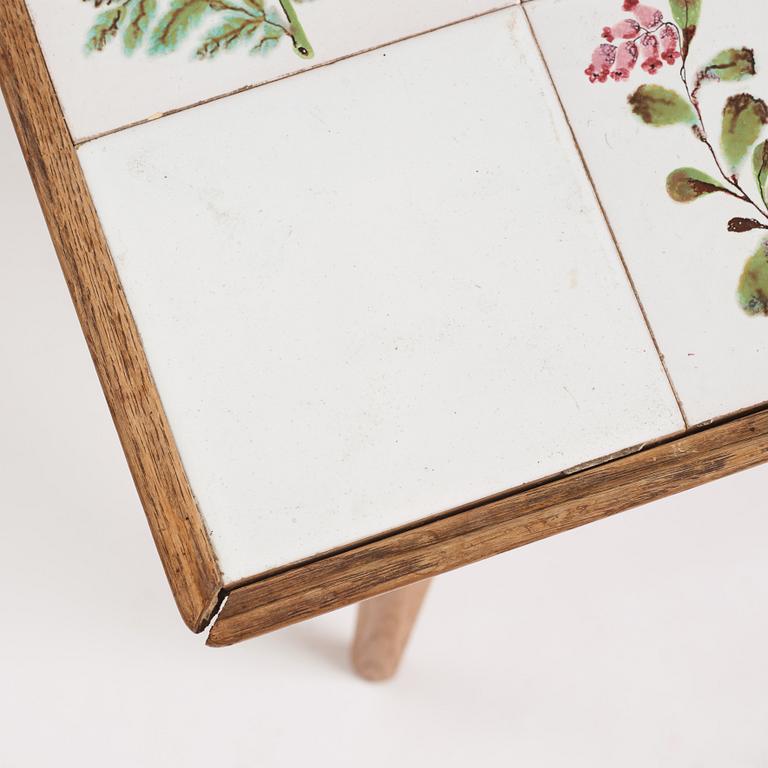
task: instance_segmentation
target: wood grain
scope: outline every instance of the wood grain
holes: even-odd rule
[[[768,461],[768,412],[761,411],[577,473],[419,526],[388,537],[246,585],[232,591],[209,634],[208,645],[224,646],[271,631],[512,549]]]
[[[166,419],[147,361],[114,265],[30,19],[23,0],[1,0],[0,5],[0,83],[86,339],[178,607],[188,627],[201,632],[217,605],[222,577]]]
[[[359,606],[355,634],[351,650],[352,663],[357,674],[369,681],[376,682],[388,680],[396,674],[398,668],[431,581],[425,580],[362,602]]]

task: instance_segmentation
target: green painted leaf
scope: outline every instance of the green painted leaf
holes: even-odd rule
[[[694,168],[687,167],[676,170],[669,174],[667,181],[667,191],[670,197],[677,202],[686,203],[691,202],[701,197],[717,192],[727,192],[725,188],[709,175]]]
[[[169,10],[163,15],[151,33],[150,54],[160,54],[167,53],[174,50],[183,40],[192,29],[199,24],[203,17],[210,8],[208,0],[172,0]]]
[[[738,298],[742,308],[749,314],[754,315],[761,314],[768,315],[768,240],[764,240],[757,251],[747,262],[742,273],[738,287]]]
[[[702,78],[724,81],[739,81],[756,74],[754,51],[748,48],[734,49],[725,49],[712,59],[702,72]]]
[[[156,0],[137,0],[130,17],[124,33],[123,40],[124,49],[129,56],[140,46],[147,32],[156,11]]]
[[[223,23],[209,31],[196,52],[197,58],[212,58],[223,50],[229,50],[235,47],[240,43],[253,37],[262,24],[264,20],[232,14],[225,17]]]
[[[768,140],[760,143],[756,146],[753,155],[753,166],[756,182],[760,191],[761,197],[765,203],[768,196]]]
[[[89,31],[86,41],[85,47],[87,52],[102,51],[111,40],[116,36],[125,17],[127,9],[126,5],[121,5],[105,11],[98,15],[94,24]]]
[[[656,85],[642,85],[628,99],[634,113],[646,123],[657,127],[678,124],[694,124],[696,120],[696,115],[691,105],[676,92]]]
[[[739,94],[728,98],[724,110],[721,144],[726,158],[731,166],[735,170],[744,158],[750,148],[759,138],[763,126],[768,120],[768,105],[763,101],[748,94]]]
[[[674,19],[678,26],[682,32],[682,51],[683,59],[687,58],[691,43],[697,31],[701,12],[702,0],[670,0],[670,5]]]
[[[276,47],[282,36],[287,33],[282,23],[282,19],[274,9],[270,8],[266,14],[265,23],[262,36],[258,43],[250,50],[252,54],[264,55]]]
[[[699,22],[701,12],[702,0],[670,0],[670,4],[674,20],[678,25],[682,29],[692,26],[696,27]]]

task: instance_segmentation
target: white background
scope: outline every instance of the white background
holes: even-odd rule
[[[352,677],[345,657],[354,615],[349,609],[230,649],[212,650],[187,631],[177,616],[5,111],[0,122],[0,514],[0,581],[3,597],[0,642],[0,764],[3,768],[260,766],[429,766],[518,765],[527,768],[764,768],[768,763],[768,523],[765,506],[766,468],[753,471],[441,577],[429,598],[398,681],[373,687]]]

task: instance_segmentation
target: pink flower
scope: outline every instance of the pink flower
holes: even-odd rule
[[[642,53],[643,62],[641,67],[650,74],[654,75],[662,68],[663,64],[658,54],[659,46],[659,42],[655,35],[645,34],[640,42],[640,49]]]
[[[676,27],[670,24],[663,27],[660,33],[662,48],[661,58],[669,65],[673,65],[678,58],[682,58],[679,49],[679,35]]]
[[[619,47],[617,52],[614,70],[610,74],[612,80],[619,81],[629,79],[630,75],[636,64],[639,56],[638,47],[634,42],[630,41],[622,43]]]
[[[617,39],[633,39],[639,35],[641,29],[639,23],[632,19],[626,19],[611,27],[604,27],[602,37],[611,42]]]
[[[663,21],[663,15],[661,11],[653,7],[641,4],[638,0],[624,0],[623,10],[632,12],[638,20],[642,26],[648,29],[656,27]]]
[[[616,59],[616,46],[606,44],[602,44],[593,52],[592,61],[585,73],[593,83],[597,81],[603,83],[607,81],[611,69]]]
[[[617,82],[629,79],[638,62],[642,62],[642,69],[651,75],[658,74],[665,62],[671,65],[681,58],[681,34],[673,23],[664,21],[662,12],[649,5],[642,4],[640,0],[621,0],[624,11],[631,12],[635,18],[626,18],[611,26],[603,27],[602,38],[608,42],[599,45],[592,55],[592,60],[585,73],[591,82],[605,82],[610,78]]]

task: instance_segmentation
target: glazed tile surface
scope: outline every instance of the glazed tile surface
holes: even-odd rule
[[[521,9],[507,9],[90,142],[78,150],[183,459],[227,579],[237,579],[376,534],[682,429],[683,422]]]
[[[74,138],[80,140],[160,114],[293,73],[493,9],[513,4],[516,0],[445,0],[415,3],[408,0],[221,0],[26,0],[44,53]]]
[[[768,128],[768,48],[764,33],[768,20],[768,5],[750,0],[689,0],[692,30],[681,42],[688,55],[684,58],[675,28],[682,27],[681,0],[638,5],[625,12],[621,0],[535,0],[525,5],[571,123],[690,422],[698,423],[768,401],[768,250],[766,234],[768,223]],[[688,88],[680,77],[683,65]]]

